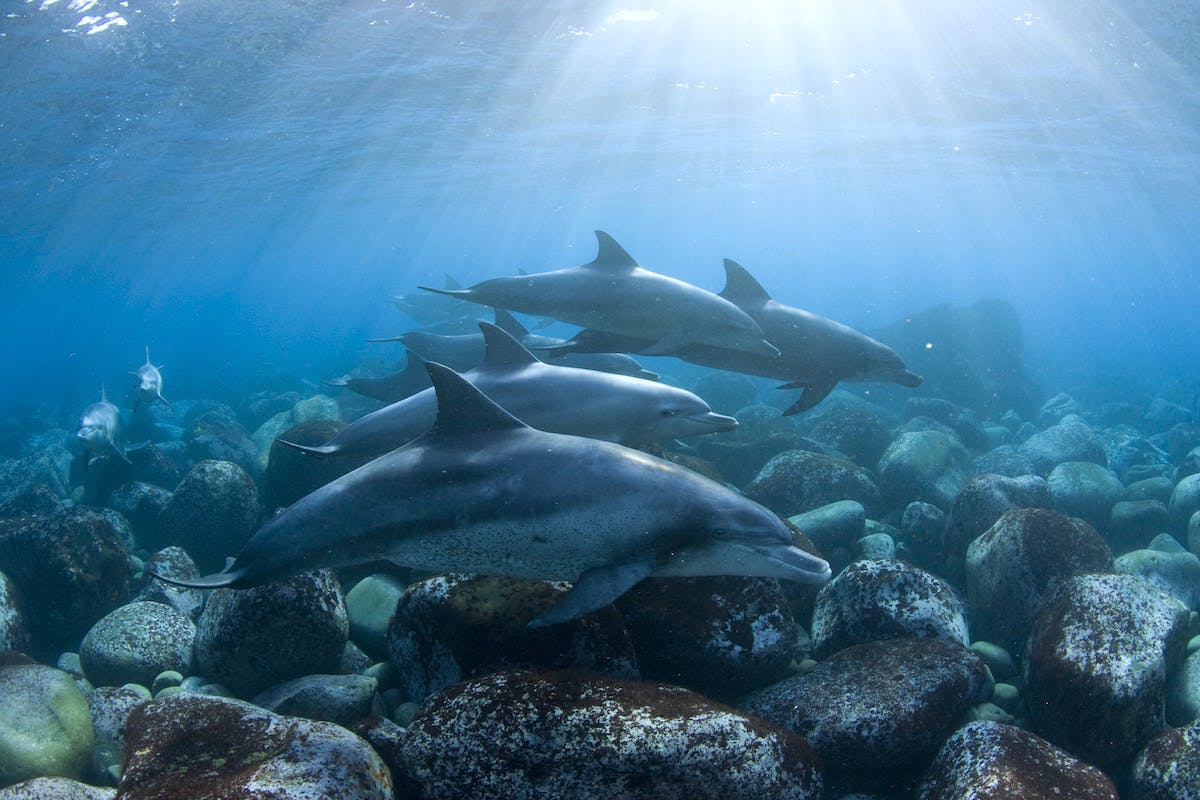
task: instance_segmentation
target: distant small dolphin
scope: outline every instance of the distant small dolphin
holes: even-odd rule
[[[628,376],[544,364],[496,325],[479,322],[488,346],[484,362],[464,376],[498,404],[538,429],[631,444],[650,443],[736,428],[736,419],[715,413],[701,398],[684,389]],[[355,420],[322,447],[306,447],[280,439],[279,443],[313,455],[376,456],[407,443],[428,430],[437,416],[436,396],[431,388]]]
[[[145,346],[146,362],[137,371],[130,373],[138,379],[135,388],[138,402],[142,401],[151,402],[156,399],[160,400],[169,407],[171,405],[162,394],[163,379],[160,371],[163,367],[153,365],[150,359],[149,347]]]
[[[107,400],[106,393],[102,385],[101,400],[86,407],[80,418],[77,436],[84,444],[87,449],[99,455],[115,454],[128,463],[130,462],[120,443],[122,435],[122,425],[118,408]]]
[[[783,413],[789,415],[811,409],[827,396],[839,381],[882,381],[913,387],[921,384],[922,378],[909,371],[900,356],[884,344],[850,327],[810,312],[775,301],[743,266],[732,260],[725,259],[727,282],[720,296],[736,304],[759,324],[767,338],[780,349],[776,356],[761,356],[701,345],[689,345],[672,355],[694,364],[787,381],[780,389],[804,389],[802,396]],[[628,352],[645,352],[643,348],[652,344],[648,339],[615,337],[602,331],[585,329],[561,346],[550,350],[553,355],[576,350],[587,352],[616,349]]]
[[[513,311],[554,318],[561,321],[603,331],[648,339],[653,343],[641,352],[648,355],[668,355],[689,344],[704,344],[764,355],[778,354],[777,348],[767,340],[758,325],[743,311],[718,295],[680,280],[643,269],[609,234],[597,230],[598,254],[593,261],[580,266],[539,273],[486,280],[467,289],[450,290],[419,287],[426,290]]]
[[[831,576],[828,563],[795,547],[788,528],[773,512],[686,468],[613,443],[533,430],[501,408],[448,367],[428,364],[437,399],[436,422],[427,434],[327,484],[281,512],[254,535],[224,572],[191,581],[162,578],[170,583],[195,588],[248,588],[311,569],[340,567],[384,559],[416,569],[574,581],[574,586],[560,602],[529,624],[537,627],[570,620],[605,606],[647,576],[728,575],[773,577],[807,583],[823,583]]]

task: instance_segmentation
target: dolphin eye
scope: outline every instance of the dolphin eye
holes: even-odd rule
[[[678,414],[677,410],[670,408],[665,408],[667,409],[662,409],[660,413],[662,417],[670,418]]]

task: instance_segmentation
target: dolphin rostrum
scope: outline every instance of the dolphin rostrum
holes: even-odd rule
[[[542,363],[511,336],[491,323],[479,322],[487,343],[487,353],[481,365],[465,374],[468,379],[495,402],[537,429],[630,444],[643,444],[732,429],[738,426],[734,418],[717,414],[697,395],[674,386],[628,376]],[[369,414],[348,425],[323,447],[305,447],[278,439],[280,443],[313,455],[374,457],[405,444],[428,430],[437,416],[437,400],[432,387]]]
[[[339,567],[384,559],[403,566],[437,572],[461,572],[574,582],[574,587],[558,604],[529,623],[536,627],[569,620],[603,607],[647,576],[744,575],[822,584],[831,575],[828,563],[794,546],[789,528],[772,512],[724,486],[683,467],[613,443],[535,430],[522,423],[449,368],[431,362],[428,367],[437,397],[437,420],[427,434],[341,477],[297,501],[260,528],[223,572],[193,581],[165,579],[192,588],[248,588],[311,569]]]
[[[787,381],[780,389],[804,389],[802,396],[783,413],[792,414],[811,409],[828,395],[839,381],[880,381],[915,387],[921,383],[921,377],[909,371],[899,355],[881,342],[838,322],[774,300],[751,274],[736,261],[725,259],[727,282],[721,296],[737,305],[757,322],[768,339],[779,348],[779,355],[767,356],[735,352],[728,349],[703,345],[689,345],[672,355],[694,364]],[[577,350],[584,352],[617,349],[627,352],[646,352],[641,348],[653,345],[648,339],[618,338],[602,331],[584,330],[560,347],[548,349],[551,355]]]
[[[636,336],[652,341],[643,352],[648,355],[668,355],[689,344],[705,344],[768,356],[779,352],[752,319],[728,300],[686,282],[641,268],[613,238],[603,231],[596,231],[599,252],[593,261],[580,266],[539,273],[486,280],[466,289],[450,290],[419,287],[426,290],[508,310],[557,319],[564,322],[616,334]]]
[[[116,406],[107,400],[106,393],[102,386],[101,400],[88,406],[81,414],[77,436],[84,444],[87,449],[99,455],[115,454],[128,463],[129,459],[121,446],[122,426],[119,411]]]
[[[160,400],[169,407],[171,405],[162,394],[163,379],[160,371],[162,366],[154,366],[150,359],[149,346],[145,347],[146,362],[137,371],[132,373],[137,379],[135,390],[138,402],[144,401],[151,402],[156,399]]]

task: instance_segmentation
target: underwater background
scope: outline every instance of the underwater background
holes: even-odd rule
[[[605,228],[644,266],[716,291],[722,285],[721,258],[737,258],[779,299],[872,333],[932,305],[998,298],[1013,305],[1023,327],[1027,369],[1054,391],[1078,383],[1161,394],[1188,405],[1196,387],[1200,326],[1195,309],[1200,197],[1200,9],[1190,2],[601,3],[597,2],[131,2],[43,0],[7,3],[0,24],[0,236],[2,403],[63,403],[74,415],[105,384],[124,388],[147,343],[175,394],[238,395],[266,379],[330,378],[365,356],[398,359],[397,347],[363,343],[413,326],[387,300],[450,274],[466,285],[488,277],[576,265],[593,257],[592,228]]]

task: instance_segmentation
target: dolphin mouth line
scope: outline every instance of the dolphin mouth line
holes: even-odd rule
[[[688,420],[711,427],[731,430],[739,426],[739,424],[735,417],[717,414],[707,413],[689,417]]]
[[[777,550],[754,549],[788,573],[789,578],[798,582],[809,583],[823,583],[832,577],[831,567],[825,560],[793,546],[781,553]]]

